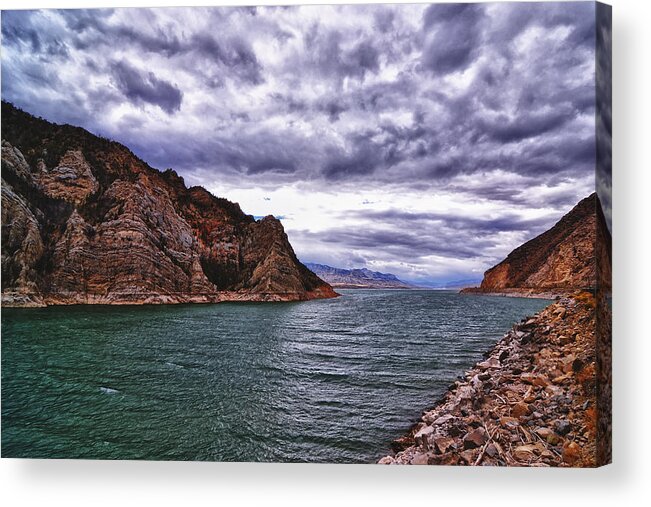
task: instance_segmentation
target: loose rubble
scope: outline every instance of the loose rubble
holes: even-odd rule
[[[526,318],[512,328],[481,361],[465,374],[464,378],[454,383],[435,408],[426,412],[408,435],[393,442],[396,455],[380,458],[379,464],[409,464],[590,467],[597,465],[597,430],[595,342],[596,316],[594,296],[587,292],[580,292],[560,299],[532,317]]]

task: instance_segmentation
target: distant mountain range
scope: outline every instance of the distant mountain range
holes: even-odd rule
[[[432,288],[439,289],[445,289],[450,290],[454,289],[456,290],[471,287],[478,285],[482,280],[477,278],[473,278],[471,279],[465,279],[449,281],[450,282],[439,283],[432,285]]]
[[[384,288],[407,289],[417,287],[397,278],[394,274],[372,271],[366,268],[356,269],[347,269],[337,268],[326,265],[314,263],[305,263],[305,266],[316,274],[320,278],[336,288]]]

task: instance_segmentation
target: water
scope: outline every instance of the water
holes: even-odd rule
[[[298,303],[275,303],[126,307],[62,307],[2,310],[2,457],[24,457],[181,460],[331,462],[373,462],[390,451],[390,442],[404,433],[425,408],[432,406],[454,379],[477,360],[516,321],[543,308],[548,302],[539,300],[468,295],[437,291],[342,290],[342,298]]]

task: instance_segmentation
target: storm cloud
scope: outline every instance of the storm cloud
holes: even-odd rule
[[[182,94],[180,90],[172,84],[163,80],[158,79],[152,72],[146,72],[140,71],[124,61],[120,61],[111,64],[111,69],[117,88],[129,99],[137,103],[141,101],[158,106],[166,112],[171,114],[180,109]]]
[[[301,259],[352,267],[362,260],[370,267],[422,281],[476,277],[520,243],[543,231],[594,189],[595,153],[609,150],[611,113],[605,101],[596,102],[595,73],[607,74],[608,60],[595,61],[595,40],[604,48],[610,44],[607,13],[597,13],[592,2],[553,3],[419,4],[234,8],[181,8],[9,11],[2,12],[2,98],[51,121],[71,123],[123,143],[156,168],[174,167],[186,180],[241,203],[249,214],[279,214]],[[609,97],[610,82],[596,79],[600,97]],[[611,167],[607,160],[599,171],[606,176]],[[600,178],[600,186],[607,192],[607,178]],[[596,147],[595,120],[601,139]]]

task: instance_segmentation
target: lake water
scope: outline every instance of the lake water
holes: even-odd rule
[[[297,303],[282,303],[120,307],[61,307],[2,310],[2,457],[14,457],[372,463],[390,451],[390,442],[403,434],[425,409],[433,405],[455,378],[482,357],[513,323],[549,304],[543,300],[467,295],[438,291],[343,290],[341,298]]]

